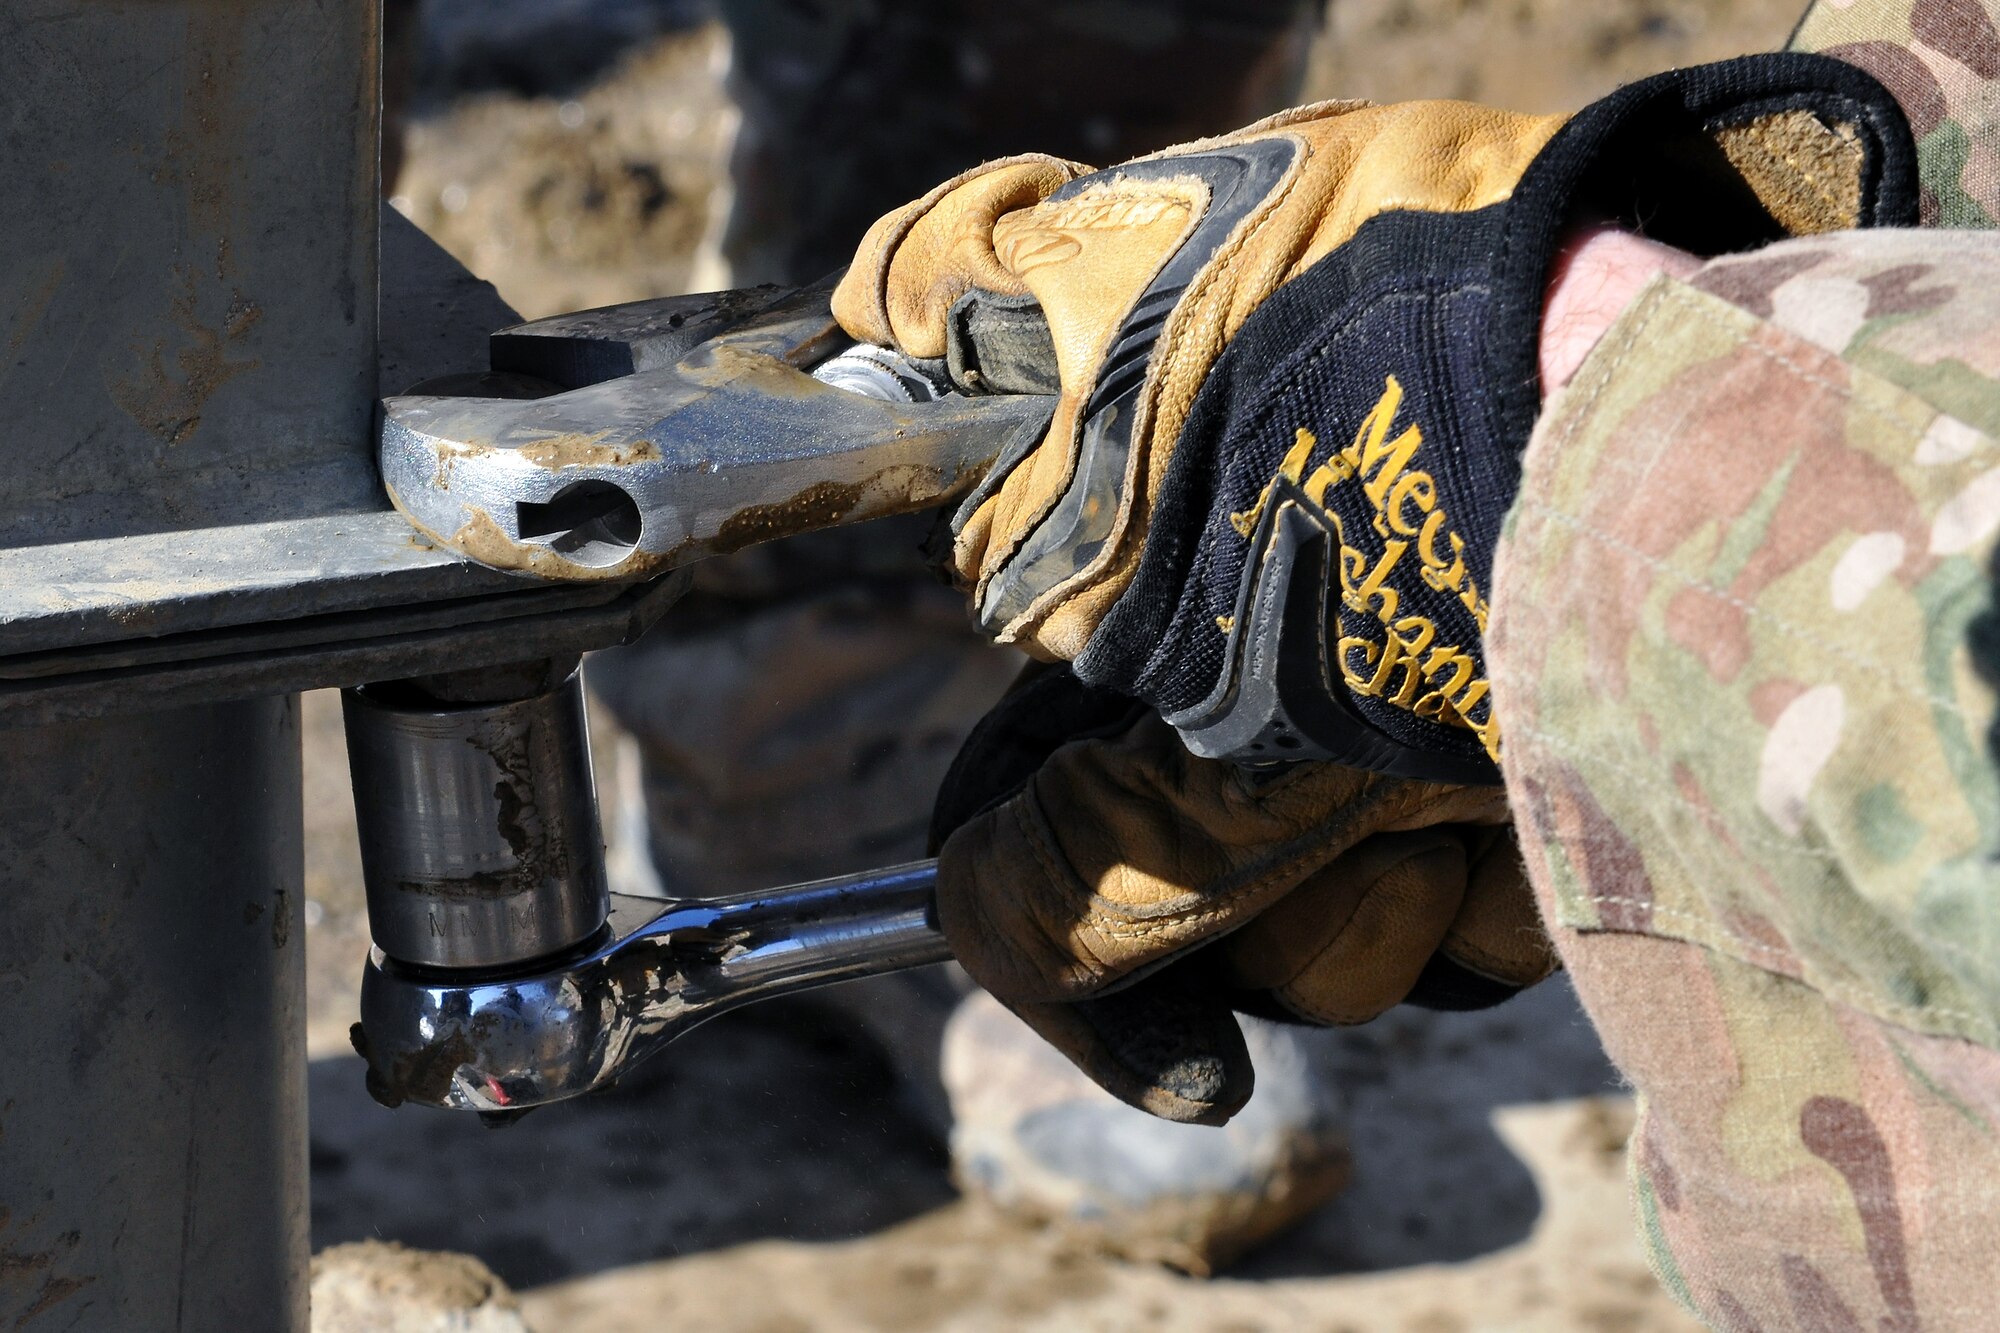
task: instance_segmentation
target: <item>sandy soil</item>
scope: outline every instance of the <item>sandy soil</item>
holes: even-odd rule
[[[728,61],[727,35],[715,24],[651,41],[622,58],[601,83],[531,98],[490,91],[461,99],[436,116],[414,120],[393,202],[474,272],[495,282],[504,298],[527,318],[648,297],[714,289],[724,281],[707,241],[726,207],[726,155],[737,119],[720,86]]]
[[[1192,1280],[1147,1267],[1096,1262],[1067,1248],[1059,1232],[1027,1233],[972,1202],[952,1205],[865,1239],[830,1245],[766,1242],[551,1286],[525,1296],[522,1310],[535,1329],[624,1333],[683,1327],[726,1333],[832,1333],[849,1330],[1158,1330],[1176,1333],[1469,1333],[1474,1330],[1514,1333],[1674,1333],[1699,1327],[1660,1293],[1633,1246],[1606,1232],[1622,1228],[1624,1101],[1594,1099],[1502,1112],[1499,1131],[1544,1185],[1546,1206],[1527,1240],[1498,1254],[1452,1265],[1419,1265],[1365,1276]]]
[[[523,1292],[523,1311],[538,1333],[896,1329],[1508,1330],[1624,1332],[1694,1328],[1647,1276],[1625,1208],[1620,1154],[1630,1114],[1566,987],[1557,983],[1488,1016],[1400,1015],[1324,1042],[1324,1072],[1351,1091],[1357,1170],[1354,1189],[1226,1278],[1204,1282],[1080,1254],[1061,1232],[1032,1229],[955,1198],[939,1145],[895,1106],[892,1071],[828,1011],[800,1005],[720,1020],[609,1096],[539,1114],[501,1135],[454,1116],[373,1107],[345,1043],[366,936],[336,700],[317,694],[305,702],[315,1247],[373,1238],[475,1254]],[[395,202],[528,316],[717,285],[712,239],[726,201],[725,159],[735,117],[721,88],[728,42],[695,3],[565,0],[557,7],[430,0],[427,23],[457,45],[419,101]],[[1779,44],[1797,16],[1798,0],[1339,0],[1312,63],[1313,96],[1460,96],[1543,110],[1575,105],[1639,73]],[[547,24],[574,11],[635,39],[619,58],[576,63],[572,42],[560,78],[520,78]],[[618,746],[599,720],[600,754],[612,763]]]
[[[1806,0],[1331,0],[1327,32],[1316,49],[1309,82],[1314,95],[1394,100],[1422,97],[1453,97],[1540,112],[1571,110],[1623,83],[1664,69],[1781,47],[1804,10]]]

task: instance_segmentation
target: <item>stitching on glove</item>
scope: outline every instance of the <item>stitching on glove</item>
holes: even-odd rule
[[[1093,895],[1068,862],[1055,854],[1049,834],[1049,822],[1034,782],[1023,791],[1026,800],[1008,803],[1004,807],[1028,845],[1049,883],[1059,888],[1067,887],[1073,897],[1081,895],[1086,901]],[[1062,970],[1072,973],[1072,983],[1094,987],[1107,981],[1110,970],[1099,957],[1079,957],[1080,940],[1051,941],[1058,957],[1076,965]],[[1049,933],[1038,918],[1036,924],[1046,938]]]
[[[1101,898],[1091,894],[1088,921],[1092,928],[1112,939],[1141,939],[1192,924],[1206,924],[1214,919],[1233,915],[1235,907],[1245,899],[1266,893],[1275,883],[1289,878],[1295,881],[1335,860],[1340,852],[1328,852],[1327,842],[1315,842],[1284,860],[1255,870],[1245,870],[1253,877],[1215,897],[1204,899],[1186,910],[1159,918],[1143,919],[1100,910]]]
[[[1151,161],[1232,145],[1257,135],[1262,135],[1321,120],[1332,120],[1359,110],[1371,109],[1381,104],[1367,99],[1330,98],[1279,111],[1239,129],[1171,146],[1132,160]]]
[[[943,182],[921,197],[905,206],[895,225],[880,237],[870,256],[869,268],[873,271],[875,280],[871,285],[871,316],[885,331],[891,329],[888,296],[896,253],[920,220],[929,215],[950,192],[984,173],[983,169],[974,169]],[[984,170],[1004,168],[1008,163],[994,163]]]
[[[1517,965],[1515,961],[1483,948],[1461,935],[1451,932],[1440,946],[1440,950],[1453,960],[1480,974],[1487,979],[1509,985],[1518,986],[1522,984],[1508,975]],[[1540,975],[1545,976],[1553,972],[1553,966],[1548,966]],[[1521,933],[1529,933],[1528,928],[1521,928]]]
[[[1290,879],[1294,886],[1307,874],[1317,871],[1359,842],[1329,853],[1330,840],[1314,841],[1285,860],[1259,868],[1247,867],[1242,873],[1253,877],[1215,897],[1206,898],[1186,910],[1157,918],[1140,919],[1101,909],[1104,899],[1093,893],[1088,895],[1089,909],[1085,919],[1090,928],[1111,939],[1142,939],[1190,925],[1203,924],[1231,915],[1241,901],[1269,891],[1274,883]],[[1454,795],[1456,789],[1447,789],[1399,810],[1398,818],[1412,817]],[[1311,837],[1311,831],[1298,837]]]
[[[1286,1009],[1318,1026],[1354,1026],[1368,1022],[1379,1016],[1382,1010],[1357,1008],[1343,1009],[1311,1005],[1283,989],[1271,992]]]
[[[1292,989],[1301,977],[1335,949],[1353,926],[1360,913],[1357,909],[1321,949],[1299,967],[1290,980],[1274,990],[1286,1005],[1306,1018],[1323,1025],[1350,1025],[1368,1021],[1381,1013],[1381,1009],[1359,1007],[1341,1008],[1308,1004]],[[1389,1007],[1400,1002],[1400,998],[1391,1001]]]

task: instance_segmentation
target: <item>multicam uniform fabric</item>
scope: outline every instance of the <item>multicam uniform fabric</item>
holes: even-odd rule
[[[1966,627],[1992,601],[1987,569],[2000,519],[2000,235],[1935,231],[1856,233],[1786,243],[1648,287],[1542,417],[1499,555],[1491,647],[1507,777],[1530,870],[1587,1010],[1643,1100],[1632,1171],[1639,1217],[1661,1279],[1701,1317],[1726,1330],[1989,1327],[2000,1210],[2000,786],[1984,742],[1995,699],[1967,658]]]
[[[1952,228],[1990,228],[2000,223],[2000,21],[2000,0],[1822,0],[1810,10],[1791,41],[1794,49],[1830,54],[1864,68],[1890,89],[1907,112],[1917,139],[1925,188],[1924,223]]]
[[[1602,1038],[1642,1098],[1631,1158],[1635,1210],[1658,1275],[1689,1308],[1720,1330],[1990,1328],[2000,1239],[2000,787],[1986,742],[1995,700],[1967,658],[1966,627],[1993,602],[1988,574],[2000,513],[2000,238],[1958,230],[1818,237],[1711,264],[1684,284],[1661,278],[1626,313],[1540,422],[1498,561],[1492,640],[1496,712],[1509,738],[1505,766],[1523,845],[1552,932]],[[1828,0],[1809,12],[1792,44],[1861,64],[1897,93],[1919,139],[1928,226],[1990,229],[2000,216],[2000,0]]]

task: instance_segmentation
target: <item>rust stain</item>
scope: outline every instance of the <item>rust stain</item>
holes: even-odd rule
[[[744,508],[724,521],[709,549],[724,555],[757,543],[855,521],[923,507],[941,499],[948,489],[942,470],[930,465],[907,464],[892,466],[861,482],[844,483],[829,481],[813,484],[786,501]]]
[[[746,507],[724,518],[713,538],[695,537],[664,553],[634,549],[625,559],[607,567],[591,567],[571,560],[544,544],[514,541],[486,511],[473,510],[470,519],[449,537],[436,533],[412,516],[391,487],[391,500],[423,537],[490,567],[565,582],[635,580],[711,555],[727,554],[750,545],[838,525],[923,508],[948,500],[974,478],[972,473],[949,475],[931,464],[897,464],[857,482],[821,481],[780,502]]]
[[[185,333],[185,342],[170,352],[167,338],[154,339],[150,346],[134,347],[143,367],[108,386],[112,398],[129,417],[171,446],[182,443],[198,431],[206,404],[224,384],[261,364],[260,357],[231,358],[230,349],[244,340],[262,317],[261,307],[234,290],[218,324],[212,327],[200,319],[196,271],[185,265],[175,267],[181,290],[172,301],[172,317]]]
[[[552,471],[575,466],[622,466],[632,463],[658,460],[662,455],[652,441],[643,440],[617,445],[601,443],[611,431],[588,435],[572,433],[554,436],[515,448],[514,452],[539,466]]]
[[[725,383],[752,386],[758,393],[780,398],[813,399],[840,392],[763,350],[724,343],[715,343],[681,363],[681,372],[689,381],[707,386],[719,386]]]
[[[132,631],[144,631],[155,625],[159,618],[159,607],[155,604],[139,603],[112,608],[105,613],[107,619],[124,629]]]
[[[570,582],[636,579],[666,568],[671,556],[634,549],[623,561],[609,567],[597,568],[571,561],[545,545],[512,541],[492,518],[482,511],[474,511],[472,518],[443,543],[481,563],[496,568],[529,574],[546,579]]]
[[[657,461],[661,455],[656,445],[647,439],[612,445],[602,442],[615,431],[608,429],[597,433],[557,433],[521,446],[501,446],[482,440],[438,440],[437,489],[448,491],[451,471],[458,458],[475,458],[502,452],[513,454],[551,472],[573,467],[621,466],[640,462]]]
[[[713,545],[717,551],[727,553],[760,542],[834,525],[855,511],[865,495],[865,484],[824,482],[812,485],[784,502],[748,507],[723,521]]]
[[[15,1248],[0,1249],[0,1311],[14,1314],[13,1328],[22,1328],[94,1283],[95,1276],[73,1276],[56,1272],[58,1264],[72,1256],[81,1244],[80,1232],[68,1231],[57,1237],[52,1245],[38,1250]]]
[[[247,120],[240,107],[232,106],[230,93],[238,87],[237,71],[244,26],[241,13],[205,13],[190,15],[185,63],[190,70],[178,122],[166,131],[167,169],[179,178],[194,226],[219,238],[226,235],[234,202],[232,186],[243,177],[243,147],[230,131]],[[226,252],[218,254],[218,265],[226,268]]]
[[[66,262],[61,258],[56,258],[48,275],[39,286],[30,291],[21,306],[15,311],[3,358],[10,365],[17,357],[52,306],[66,276]]]

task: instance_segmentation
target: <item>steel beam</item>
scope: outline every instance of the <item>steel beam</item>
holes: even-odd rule
[[[377,371],[379,12],[375,3],[283,4],[263,0],[6,0],[0,9],[0,237],[0,655],[70,651],[377,605],[365,596],[316,605],[268,569],[274,549],[310,566],[310,541],[276,539],[272,527],[383,510],[368,458]],[[308,1261],[304,1083],[301,805],[295,684],[232,678],[169,702],[95,665],[114,700],[68,706],[0,731],[0,1231],[0,1325],[21,1330],[305,1333]],[[380,586],[410,562],[342,558]],[[75,692],[90,672],[35,673],[18,677]],[[420,575],[432,595],[448,571]]]
[[[596,649],[637,636],[680,591],[675,577],[644,587],[552,588],[475,566],[421,541],[387,503],[374,464],[376,391],[483,365],[488,332],[516,320],[495,296],[399,217],[381,223],[376,173],[380,7],[243,0],[0,0],[0,496],[0,1263],[0,1327],[73,1333],[305,1333],[307,1276],[300,797],[296,691]]]
[[[0,733],[0,1042],[0,1328],[71,1333],[305,1333],[308,1252],[304,1024],[303,869],[298,706],[293,696]]]

